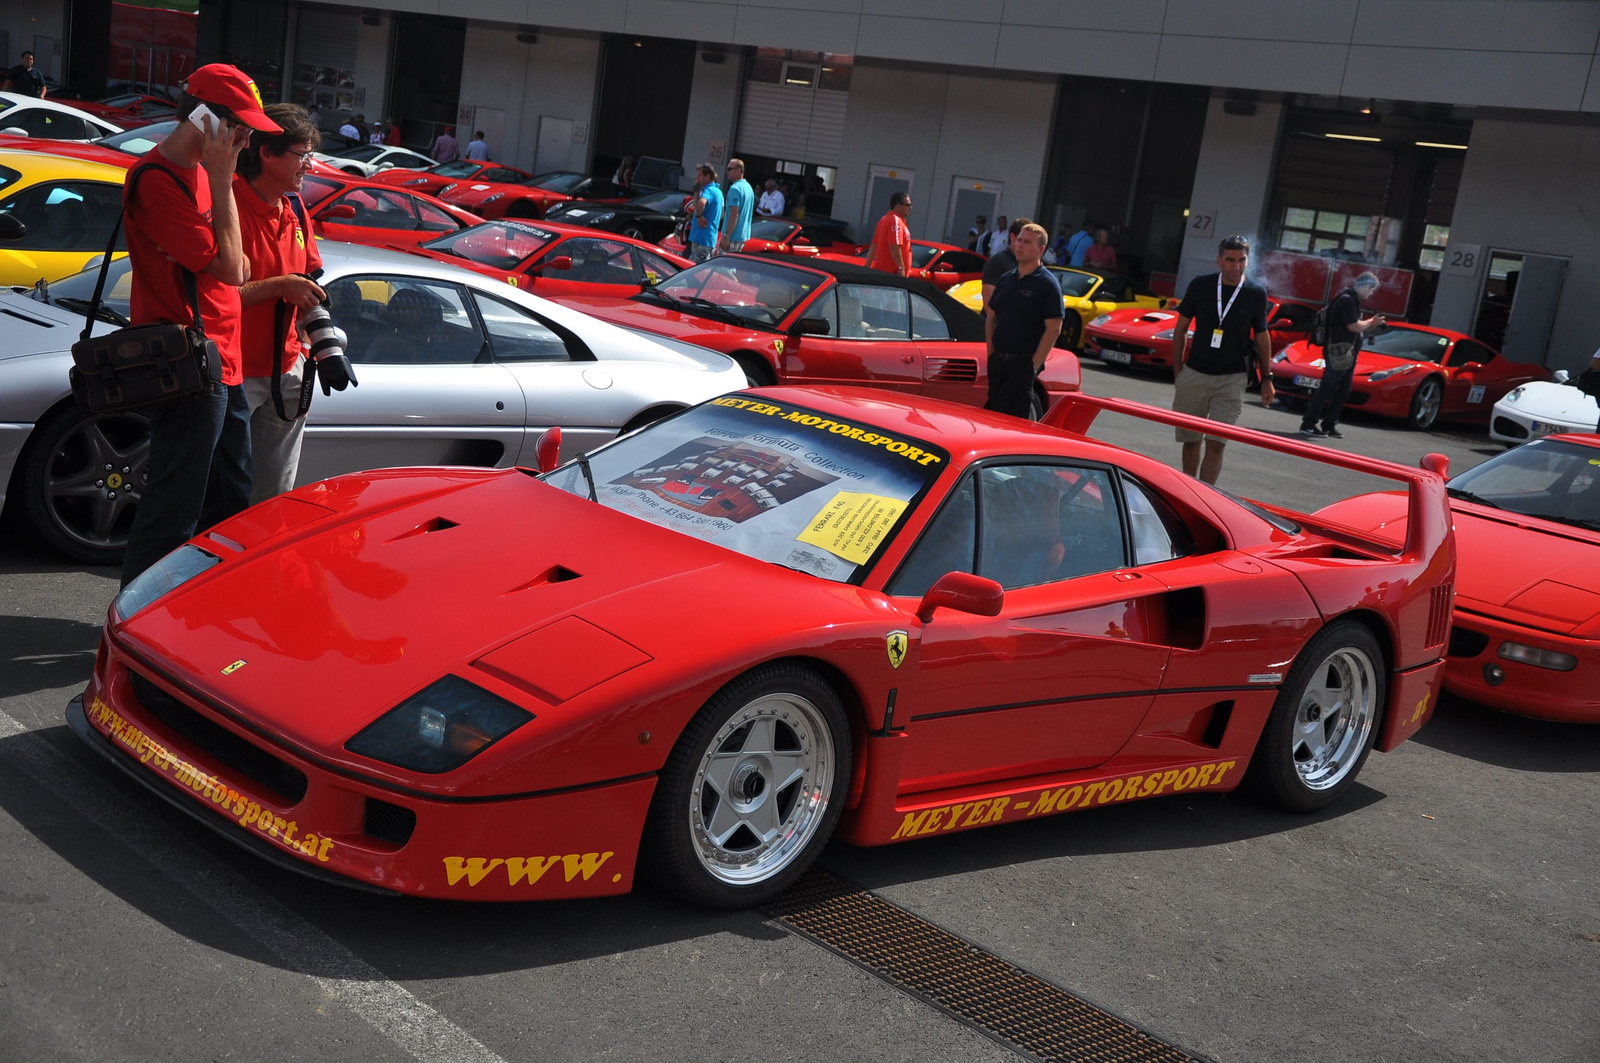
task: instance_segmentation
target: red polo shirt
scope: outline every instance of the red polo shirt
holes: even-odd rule
[[[258,280],[298,273],[309,273],[323,264],[313,235],[305,231],[293,206],[284,197],[270,204],[260,197],[243,177],[235,177],[233,191],[239,214],[243,250],[251,265],[251,279]],[[272,299],[244,307],[242,317],[243,376],[248,377],[269,377],[272,373],[277,299]],[[292,306],[286,324],[282,370],[289,371],[305,351],[295,328],[297,309]]]
[[[132,201],[126,200],[125,232],[131,268],[130,316],[135,325],[162,322],[190,324],[194,319],[181,269],[186,268],[195,274],[205,334],[216,343],[222,357],[222,382],[232,385],[242,381],[239,339],[240,307],[238,289],[204,272],[219,253],[212,226],[212,198],[208,180],[202,166],[183,167],[160,155],[158,149],[129,169],[128,177],[158,165],[182,181],[182,188],[169,174],[146,172],[139,180]]]
[[[877,225],[873,239],[874,249],[874,260],[868,265],[873,268],[893,273],[898,270],[890,249],[894,244],[901,247],[904,264],[908,271],[911,267],[911,240],[907,224],[898,214],[891,210],[882,217]]]

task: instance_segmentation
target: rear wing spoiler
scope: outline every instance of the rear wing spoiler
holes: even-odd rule
[[[1403,483],[1408,495],[1406,539],[1398,554],[1409,560],[1426,561],[1438,552],[1451,533],[1452,518],[1444,483],[1448,468],[1448,457],[1437,453],[1426,454],[1416,469],[1379,459],[1353,454],[1128,400],[1074,392],[1061,395],[1041,420],[1041,424],[1078,435],[1086,435],[1100,412],[1107,411],[1143,420],[1194,430],[1208,435]],[[1371,541],[1361,532],[1306,514],[1310,523],[1326,525],[1358,541]]]

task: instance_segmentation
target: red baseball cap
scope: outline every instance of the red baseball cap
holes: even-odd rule
[[[228,108],[246,125],[253,129],[269,133],[281,133],[282,128],[264,114],[262,98],[254,82],[240,70],[228,64],[214,63],[199,67],[189,75],[185,87],[189,94],[204,102]]]

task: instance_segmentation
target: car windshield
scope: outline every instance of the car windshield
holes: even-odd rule
[[[1086,298],[1100,277],[1068,269],[1050,268],[1058,282],[1065,297],[1078,298]]]
[[[159,144],[177,127],[176,119],[145,126],[101,138],[96,143],[137,156],[142,156]]]
[[[308,175],[303,178],[300,194],[305,206],[315,206],[345,186],[341,184],[318,176]]]
[[[780,242],[785,239],[798,227],[795,223],[776,219],[762,219],[752,223],[749,238],[774,242]]]
[[[498,269],[510,270],[558,238],[555,233],[524,223],[508,221],[481,224],[420,244],[423,248],[448,254]]]
[[[0,166],[0,189],[3,189],[18,180],[21,176],[20,172],[8,167]]]
[[[322,153],[337,157],[359,162],[366,162],[371,160],[386,149],[381,145],[357,145],[348,146],[336,145],[323,148]]]
[[[93,267],[47,285],[49,302],[77,314],[87,314],[100,273],[99,258],[96,254]],[[101,305],[126,318],[129,313],[131,285],[131,262],[126,255],[113,260],[107,270],[107,278],[101,298]]]
[[[427,157],[408,152],[392,152],[381,161],[399,168],[414,169],[430,169],[434,164],[433,160]]]
[[[436,166],[432,171],[436,175],[444,177],[467,177],[477,172],[483,164],[473,161],[460,160]]]
[[[676,189],[643,195],[627,202],[628,207],[662,213],[675,213],[680,212],[687,194]]]
[[[912,267],[918,269],[925,269],[940,249],[923,245],[913,244],[912,251]]]
[[[1543,438],[1502,453],[1449,480],[1447,486],[1451,495],[1521,514],[1600,530],[1600,448]]]
[[[720,257],[678,273],[639,298],[667,297],[685,305],[685,310],[709,309],[717,316],[730,316],[740,321],[768,327],[775,326],[795,306],[824,284],[827,278],[821,274],[742,257]]]
[[[747,556],[838,582],[848,582],[865,573],[949,461],[948,452],[923,441],[800,406],[749,397],[725,396],[622,438],[543,477],[558,488],[658,526],[703,539]]]
[[[532,187],[560,193],[568,193],[578,184],[585,180],[585,176],[579,173],[569,172],[554,172],[535,176],[523,182]]]
[[[1368,339],[1363,346],[1363,350],[1409,360],[1440,362],[1450,343],[1449,337],[1404,327],[1389,326],[1384,332]]]

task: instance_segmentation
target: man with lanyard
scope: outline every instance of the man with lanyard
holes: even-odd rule
[[[704,262],[713,256],[719,232],[723,205],[723,198],[715,170],[709,163],[703,162],[697,167],[694,191],[690,199],[688,243],[690,259],[696,262]]]
[[[875,229],[874,236],[862,260],[871,268],[907,277],[911,263],[911,240],[907,220],[912,207],[908,192],[898,191],[891,194],[889,209],[880,219]]]
[[[1034,380],[1060,332],[1064,314],[1062,292],[1053,274],[1040,266],[1049,235],[1041,226],[1027,222],[1011,240],[1018,266],[1000,278],[990,299],[985,302],[988,390],[987,409],[1027,419],[1030,415]]]
[[[1173,351],[1176,373],[1173,410],[1231,424],[1240,417],[1248,379],[1248,360],[1254,355],[1259,365],[1262,404],[1269,408],[1275,399],[1270,370],[1271,348],[1266,322],[1267,298],[1265,290],[1246,281],[1249,239],[1238,235],[1225,237],[1219,244],[1218,273],[1194,278],[1178,308],[1173,334]],[[1178,427],[1175,438],[1181,443],[1183,472],[1215,485],[1223,464],[1225,440],[1206,435],[1202,461],[1201,433]],[[1196,326],[1193,345],[1187,345],[1190,321]]]
[[[213,390],[163,404],[151,411],[146,481],[127,541],[122,576],[124,586],[197,531],[244,509],[249,504],[251,469],[248,408],[242,387],[239,286],[249,278],[232,186],[236,160],[252,129],[275,134],[280,128],[263,113],[259,92],[246,74],[226,64],[208,64],[193,71],[178,104],[176,129],[128,170],[125,189],[125,231],[131,270],[130,319],[137,324],[194,322],[190,291],[194,292],[206,336],[216,344],[221,364],[221,383]],[[189,118],[204,104],[198,125]]]
[[[279,134],[254,133],[250,146],[239,155],[234,187],[244,251],[251,265],[252,279],[240,287],[244,389],[249,408],[253,467],[251,500],[254,504],[292,489],[296,477],[305,420],[299,413],[304,374],[315,372],[302,358],[303,346],[295,327],[297,313],[315,308],[325,297],[323,289],[306,276],[321,268],[322,260],[297,195],[321,136],[299,105],[279,103],[266,106],[265,114],[283,129]],[[356,383],[346,358],[340,354],[323,363],[324,390]],[[274,398],[273,375],[278,374],[278,398]]]
[[[750,235],[754,197],[753,189],[745,179],[745,167],[742,159],[730,159],[727,171],[729,183],[725,196],[725,216],[722,227],[721,247],[723,251],[736,253],[742,250]]]

